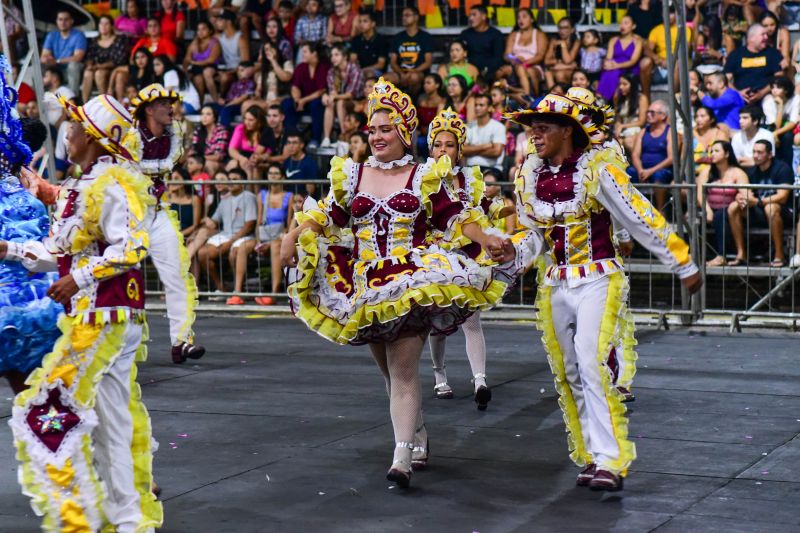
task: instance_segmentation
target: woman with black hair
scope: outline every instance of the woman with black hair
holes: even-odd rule
[[[794,128],[800,121],[800,97],[795,94],[795,87],[791,80],[783,76],[777,76],[770,84],[770,92],[763,98],[762,105],[766,127],[773,131],[776,157],[789,165],[792,161],[792,145]]]
[[[272,105],[280,105],[281,101],[289,95],[290,88],[289,83],[292,79],[294,69],[294,65],[290,55],[288,60],[273,42],[268,40],[262,44],[255,67],[256,74],[255,78],[256,84],[254,96],[242,104],[242,108],[246,109],[253,105],[257,105],[266,111]],[[268,28],[273,25],[269,22]]]
[[[455,74],[448,78],[446,87],[447,97],[445,103],[445,108],[449,107],[456,111],[463,120],[470,122],[475,119],[474,101],[469,92],[466,80],[461,74]]]
[[[206,104],[201,108],[199,124],[194,129],[189,155],[200,155],[204,157],[206,171],[213,176],[221,166],[227,155],[229,136],[228,130],[218,122],[218,112],[215,106]]]
[[[769,11],[765,11],[759,18],[759,23],[764,27],[767,32],[768,40],[768,45],[780,52],[782,57],[781,68],[785,70],[789,68],[791,59],[791,38],[789,30],[781,24],[779,18],[773,13]]]
[[[214,35],[214,29],[210,22],[202,20],[197,23],[196,36],[190,44],[186,52],[183,63],[184,71],[190,76],[199,94],[205,94],[207,86],[215,85],[214,77],[217,73],[217,65],[220,60],[222,52],[220,42]]]
[[[543,69],[545,56],[548,48],[548,37],[538,26],[531,10],[527,8],[520,8],[517,12],[517,25],[506,40],[505,59],[511,64],[502,66],[497,72],[496,79],[503,79],[515,74],[520,86],[526,94],[538,94],[540,82],[544,80],[545,74]]]
[[[84,62],[83,82],[81,88],[82,101],[86,102],[90,98],[93,87],[97,88],[98,93],[103,94],[108,92],[110,76],[116,65],[122,64],[128,59],[130,47],[126,36],[117,34],[114,29],[114,19],[108,15],[101,15],[98,21],[98,36],[90,42]]]
[[[580,47],[580,41],[577,36],[574,24],[568,17],[564,17],[557,22],[558,33],[556,37],[551,39],[546,53],[544,62],[546,69],[546,79],[548,86],[552,85],[556,82],[567,82],[576,68]]]
[[[646,113],[649,101],[646,95],[639,92],[639,77],[631,72],[620,75],[619,83],[613,97],[613,105],[616,116],[614,124],[614,134],[628,151],[632,152],[636,136],[646,123]]]
[[[448,79],[450,76],[458,74],[463,76],[467,82],[468,87],[471,88],[479,76],[479,72],[477,68],[468,61],[468,46],[466,42],[459,40],[453,40],[448,47],[449,57],[450,61],[446,64],[439,65],[438,74],[443,79]]]
[[[112,71],[108,86],[113,90],[113,94],[119,101],[124,102],[126,95],[126,90],[129,85],[135,87],[137,91],[155,82],[155,76],[153,72],[153,54],[145,47],[141,47],[132,53],[130,63],[116,68]]]
[[[717,141],[712,144],[710,152],[711,164],[697,177],[697,201],[699,206],[705,214],[707,222],[713,224],[716,244],[716,256],[707,262],[707,266],[734,266],[742,264],[746,259],[743,233],[731,232],[728,219],[732,211],[741,209],[736,199],[738,189],[734,188],[711,187],[704,189],[705,184],[716,183],[721,185],[742,184],[749,184],[748,176],[737,161],[731,144],[726,141]],[[736,258],[730,262],[726,261],[727,236],[733,234],[736,250]]]
[[[166,89],[179,93],[182,99],[184,110],[187,114],[196,114],[201,106],[201,100],[196,88],[187,78],[183,70],[179,67],[166,55],[158,55],[153,60],[153,70],[156,77],[156,82],[161,83]]]

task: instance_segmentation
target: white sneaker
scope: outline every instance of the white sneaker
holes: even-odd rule
[[[224,301],[227,299],[226,298],[223,294],[223,292],[219,290],[215,290],[213,294],[213,295],[208,298],[210,302],[219,302]]]
[[[790,261],[790,267],[795,268],[800,267],[800,254],[796,254],[794,255],[793,255]]]
[[[329,148],[331,145],[331,140],[328,138],[324,138],[321,143],[320,146],[320,148]]]

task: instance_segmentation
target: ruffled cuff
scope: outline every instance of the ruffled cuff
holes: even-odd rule
[[[7,242],[7,250],[3,261],[8,261],[19,262],[23,260],[24,256],[24,243],[11,242]]]
[[[683,265],[679,265],[678,267],[674,269],[674,272],[680,279],[684,279],[694,275],[699,272],[699,268],[697,266],[692,260]]]
[[[73,278],[77,286],[81,289],[83,289],[91,285],[96,282],[92,274],[92,266],[91,264],[75,270],[71,272]]]
[[[315,208],[305,211],[295,213],[295,219],[298,225],[305,223],[303,222],[311,221],[323,227],[327,227],[331,225],[331,219],[323,210]]]
[[[49,272],[57,270],[57,262],[55,256],[48,252],[43,243],[36,241],[28,241],[23,243],[17,242],[8,242],[8,250],[6,254],[5,260],[12,261],[21,262],[24,268],[32,272]],[[31,256],[35,257],[32,260]]]
[[[443,239],[448,242],[457,243],[461,246],[468,243],[473,242],[463,234],[463,226],[472,223],[477,223],[485,232],[490,226],[488,220],[484,214],[477,208],[470,207],[465,209],[455,216],[451,217],[447,224],[447,228],[444,232]]]

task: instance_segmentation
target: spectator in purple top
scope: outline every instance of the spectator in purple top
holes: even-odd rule
[[[739,118],[739,111],[747,104],[739,92],[733,89],[728,86],[728,80],[725,74],[720,72],[710,74],[705,77],[705,83],[706,93],[701,96],[701,104],[709,108],[713,111],[718,122],[726,124],[731,130],[737,131],[740,129]]]
[[[201,97],[205,95],[207,86],[215,86],[216,67],[220,60],[222,51],[219,41],[215,36],[211,23],[207,21],[200,21],[197,25],[195,38],[188,47],[183,64],[184,70],[191,78]]]
[[[286,118],[285,122],[287,129],[294,130],[297,126],[300,115],[309,114],[312,119],[312,138],[308,148],[316,148],[319,144],[323,132],[324,106],[322,102],[322,95],[326,93],[329,64],[323,60],[323,49],[320,43],[307,43],[302,46],[300,51],[302,60],[293,73],[291,85],[291,96],[282,102],[282,107]]]
[[[59,10],[57,14],[56,23],[58,29],[47,34],[43,46],[40,58],[42,64],[46,66],[57,66],[65,73],[67,85],[75,94],[79,94],[82,80],[83,62],[88,45],[87,40],[83,32],[73,29],[74,20],[70,10]]]
[[[327,94],[322,95],[322,102],[325,107],[324,126],[324,136],[321,147],[327,147],[331,145],[330,139],[334,123],[334,115],[338,118],[340,127],[344,126],[348,103],[360,97],[363,90],[363,77],[362,72],[358,65],[350,61],[347,52],[347,46],[343,43],[336,43],[331,50],[331,66],[327,75]]]
[[[115,28],[118,33],[123,34],[135,41],[144,36],[146,32],[147,24],[147,18],[145,17],[138,0],[127,0],[125,13],[117,17],[114,23]]]

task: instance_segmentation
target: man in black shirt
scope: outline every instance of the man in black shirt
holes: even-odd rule
[[[469,47],[469,62],[476,66],[482,77],[488,81],[494,80],[496,71],[504,64],[505,38],[499,30],[489,25],[487,8],[482,5],[471,7],[469,18],[469,27],[461,32],[460,40],[467,43]]]
[[[350,42],[351,61],[357,62],[362,70],[364,78],[380,77],[386,70],[388,52],[387,39],[379,37],[376,32],[377,21],[373,10],[363,9],[359,13],[356,22],[361,33]]]
[[[283,163],[289,156],[285,152],[284,148],[286,144],[286,130],[284,124],[285,116],[280,105],[271,105],[267,112],[267,127],[263,136],[263,145],[266,147],[267,151],[263,158],[264,168],[270,163]],[[262,166],[260,161],[258,166]]]
[[[783,57],[777,50],[769,45],[769,37],[765,28],[759,24],[753,24],[747,30],[746,47],[739,46],[728,55],[724,69],[732,86],[739,92],[748,104],[758,104],[770,90],[770,82],[774,76],[782,74],[781,62]]]
[[[740,210],[729,209],[731,231],[736,235],[744,236],[744,213],[747,209],[751,227],[769,227],[773,246],[773,260],[769,266],[778,267],[785,266],[786,262],[783,246],[783,232],[785,223],[791,223],[791,209],[789,205],[790,189],[766,189],[740,190],[736,198]],[[753,158],[756,165],[747,171],[750,184],[771,185],[790,185],[794,182],[791,168],[782,161],[775,159],[772,154],[772,142],[765,140],[757,140],[753,148]]]
[[[408,6],[402,10],[402,22],[405,29],[394,37],[390,51],[390,63],[391,71],[384,76],[386,80],[391,82],[408,92],[412,97],[416,96],[420,91],[425,74],[429,71],[432,64],[432,38],[430,34],[419,29],[419,12],[416,7]]]

